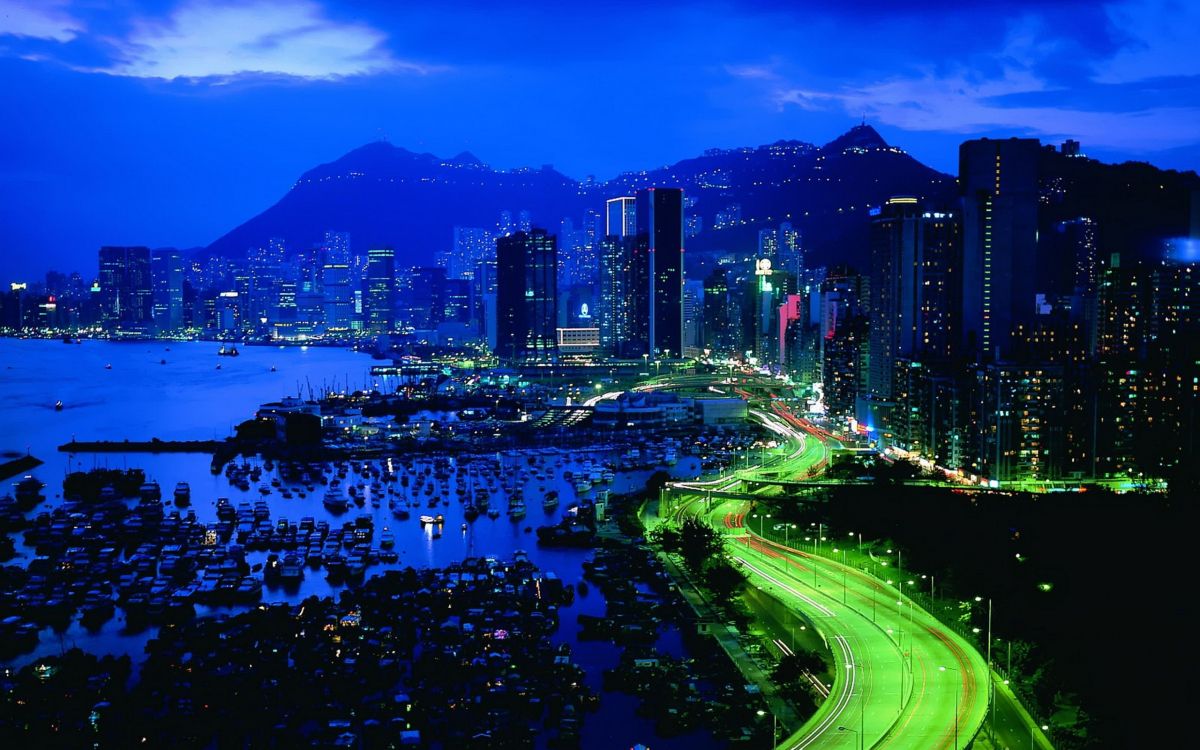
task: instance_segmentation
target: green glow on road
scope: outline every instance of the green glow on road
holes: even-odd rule
[[[855,568],[764,539],[743,525],[753,497],[767,499],[783,490],[767,484],[747,493],[742,487],[758,479],[811,477],[824,468],[829,450],[823,441],[798,429],[788,415],[754,407],[750,415],[786,441],[761,465],[740,469],[714,480],[673,483],[666,502],[667,516],[677,519],[686,514],[699,515],[727,536],[727,550],[747,574],[749,583],[768,593],[813,624],[831,650],[835,666],[835,679],[828,697],[804,726],[777,746],[788,750],[878,748],[898,750],[954,750],[967,746],[983,724],[988,712],[988,668],[982,657],[968,643],[893,587]]]

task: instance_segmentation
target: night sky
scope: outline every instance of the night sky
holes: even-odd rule
[[[1196,52],[1200,2],[1096,2],[1087,1],[897,2],[680,3],[666,2],[337,2],[333,0],[129,1],[0,0],[0,230],[4,235],[2,281],[39,279],[48,268],[95,274],[97,246],[105,244],[193,247],[208,243],[279,198],[302,171],[375,139],[447,157],[467,149],[497,168],[551,164],[569,176],[608,178],[624,170],[660,166],[711,148],[762,144],[789,137],[823,144],[865,117],[885,138],[937,169],[955,172],[958,143],[968,137],[1030,135],[1052,142],[1076,137],[1087,154],[1108,161],[1136,159],[1183,170],[1200,167],[1200,56]]]

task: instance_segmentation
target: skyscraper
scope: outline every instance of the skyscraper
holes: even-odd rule
[[[925,211],[913,197],[894,197],[885,202],[871,226],[871,302],[869,391],[877,398],[892,398],[895,365],[898,359],[949,359],[953,330],[954,271],[958,265],[956,258],[960,246],[957,218],[952,213]]]
[[[369,250],[366,276],[367,328],[371,333],[379,334],[391,332],[395,326],[395,254],[393,248],[376,248]]]
[[[182,253],[174,248],[153,251],[151,273],[153,289],[152,298],[152,313],[156,329],[161,332],[178,330],[183,324],[183,281],[184,275]]]
[[[557,245],[555,237],[540,228],[497,238],[497,339],[495,352],[498,356],[511,362],[553,361],[556,351],[557,305]]]
[[[702,346],[720,353],[727,353],[733,349],[735,334],[734,318],[730,312],[728,282],[726,270],[718,266],[713,269],[704,281],[703,300],[703,329]]]
[[[1005,140],[978,139],[964,142],[960,148],[959,184],[963,208],[962,316],[965,351],[987,360],[1008,357],[1012,332],[1019,323],[1028,323],[1037,312],[1038,161],[1041,147],[1038,140],[1013,138]]]
[[[619,353],[629,337],[632,302],[630,298],[630,287],[635,238],[631,235],[621,236],[607,236],[600,244],[600,288],[598,296],[599,306],[597,313],[600,331],[601,346],[612,353]]]
[[[108,327],[129,330],[146,330],[153,322],[153,299],[150,251],[145,247],[127,247],[105,246],[99,250],[99,283],[101,299],[102,317]]]
[[[636,231],[636,214],[635,205],[637,200],[633,197],[618,197],[606,201],[606,236],[613,237],[632,236]]]
[[[683,348],[683,239],[684,235],[683,190],[678,188],[649,188],[638,192],[636,202],[636,242],[632,297],[645,298],[647,305],[637,304],[634,311],[632,343],[639,351],[632,352],[637,355],[681,357]]]

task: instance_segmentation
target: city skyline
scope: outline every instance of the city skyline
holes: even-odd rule
[[[18,117],[5,125],[7,169],[0,184],[0,225],[20,252],[9,263],[21,270],[29,257],[48,258],[50,267],[75,269],[101,245],[202,246],[279,198],[303,170],[377,138],[447,158],[467,149],[501,169],[546,164],[579,179],[675,162],[714,147],[752,146],[786,138],[823,142],[863,118],[926,164],[953,174],[955,145],[968,137],[1024,135],[1050,142],[1075,137],[1091,155],[1107,161],[1138,159],[1181,170],[1196,166],[1197,71],[1184,51],[1193,8],[1159,3],[1006,2],[975,10],[942,3],[902,12],[881,3],[857,3],[842,8],[706,5],[647,9],[621,2],[545,16],[536,3],[519,3],[481,27],[482,7],[469,5],[453,18],[444,11],[280,0],[236,3],[140,3],[102,17],[72,3],[0,3],[0,61]],[[550,51],[525,54],[502,41],[536,15]],[[629,85],[617,103],[602,106],[602,90],[651,65],[664,86]],[[641,127],[638,112],[654,112],[657,128]],[[531,94],[538,96],[537,118],[525,102]],[[484,112],[499,126],[476,126]],[[433,30],[455,30],[450,41]]]

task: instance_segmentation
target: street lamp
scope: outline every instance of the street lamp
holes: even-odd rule
[[[959,731],[958,712],[958,695],[960,691],[960,686],[956,683],[954,692],[955,698],[955,731],[954,750],[958,750],[958,735]],[[939,666],[939,671],[944,672],[948,670],[956,672],[960,671],[953,667]]]
[[[850,732],[855,734],[856,738],[856,742],[857,746],[861,749],[863,740],[861,733],[857,730],[847,727],[843,725],[839,725],[838,730],[842,732]]]
[[[788,547],[788,535],[789,529],[793,529],[796,528],[796,524],[788,524],[784,526],[785,536],[785,547]]]
[[[777,716],[772,712],[772,738],[770,747],[774,750],[777,736]],[[756,712],[759,717],[765,716],[766,712],[760,709],[756,711]]]
[[[1030,726],[1030,746],[1031,750],[1036,750],[1036,737],[1037,725]],[[1045,724],[1040,727],[1042,731],[1048,731],[1050,726]]]

